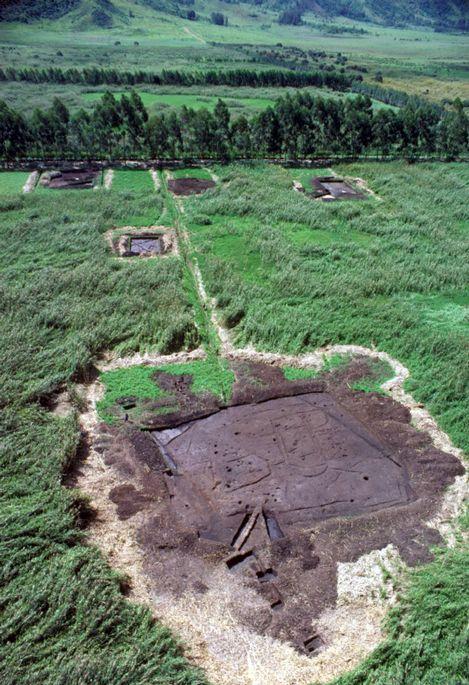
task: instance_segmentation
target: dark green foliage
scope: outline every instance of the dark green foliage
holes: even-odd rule
[[[469,17],[469,10],[466,0],[417,0],[413,1],[405,0],[247,0],[256,5],[263,4],[283,12],[295,13],[308,11],[317,13],[321,16],[339,16],[360,21],[374,21],[389,25],[398,25],[432,24],[440,28],[458,28],[463,30],[467,29]]]
[[[1,5],[0,10],[0,20],[9,21],[25,21],[45,18],[52,19],[58,18],[80,5],[81,0],[56,0],[52,2],[49,0],[4,0]]]
[[[291,9],[287,9],[281,12],[278,18],[278,23],[282,25],[294,25],[296,26],[302,24],[302,15],[301,10],[293,8]]]
[[[223,13],[219,12],[212,12],[211,15],[211,21],[214,25],[223,26],[228,24],[228,19]]]
[[[29,123],[0,101],[0,150],[6,158],[28,156],[54,157],[71,156],[77,158],[140,157],[183,159],[212,157],[224,161],[231,158],[284,156],[288,158],[302,158],[327,154],[343,154],[354,157],[370,151],[384,155],[392,153],[409,159],[438,152],[452,159],[467,152],[469,139],[469,120],[460,101],[456,100],[451,111],[445,111],[420,101],[411,101],[401,110],[373,110],[371,100],[365,96],[338,100],[318,98],[301,92],[278,99],[275,105],[248,119],[244,117],[231,122],[227,105],[220,99],[212,113],[206,109],[194,110],[183,106],[179,112],[154,116],[150,119],[140,98],[135,91],[117,101],[111,92],[106,92],[90,114],[80,110],[70,119],[67,109],[56,99],[48,111],[35,110]]]
[[[162,70],[161,72],[143,71],[126,71],[96,67],[90,67],[80,70],[75,68],[63,69],[59,67],[51,67],[44,69],[29,67],[19,69],[10,66],[5,69],[0,68],[0,81],[12,81],[36,83],[76,84],[99,85],[132,85],[143,84],[192,86],[197,85],[241,87],[305,87],[309,86],[326,87],[336,90],[345,90],[354,83],[356,78],[333,70],[323,71],[288,71],[284,69],[272,69],[264,71],[249,69],[213,70],[193,72],[189,71]]]

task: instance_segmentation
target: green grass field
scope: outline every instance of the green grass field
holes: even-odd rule
[[[181,168],[175,169],[171,171],[172,176],[177,179],[180,178],[196,178],[204,180],[210,180],[212,177],[210,173],[207,169],[198,167],[193,168],[189,167],[187,168]]]
[[[194,92],[188,93],[153,93],[140,90],[138,91],[146,107],[153,111],[159,111],[170,109],[178,108],[184,105],[196,110],[203,108],[213,111],[218,99],[217,94],[209,95],[198,95]],[[274,103],[275,99],[255,97],[239,97],[224,97],[227,105],[231,110],[238,110],[241,112],[245,110],[250,112],[264,109]],[[87,103],[93,103],[102,97],[104,90],[91,93],[84,93],[83,100]],[[115,96],[120,97],[124,91],[115,91]],[[234,94],[237,89],[230,89]]]
[[[29,172],[4,172],[0,172],[0,195],[17,193],[21,193],[24,185],[29,177]]]
[[[153,190],[154,190],[154,184],[149,172],[145,170],[123,170],[119,169],[114,171],[114,174],[111,188],[115,191],[123,191],[131,193],[139,193],[144,194]]]
[[[0,197],[0,226],[6,248],[0,256],[4,305],[0,320],[4,353],[1,370],[3,443],[0,498],[4,504],[0,550],[6,571],[0,582],[5,640],[0,647],[0,676],[7,685],[82,683],[83,666],[92,685],[157,682],[163,685],[203,685],[207,680],[184,660],[168,630],[151,620],[146,610],[130,604],[121,596],[121,579],[92,547],[84,546],[84,535],[78,527],[84,496],[61,486],[62,475],[76,454],[79,436],[76,414],[61,419],[42,407],[52,392],[68,386],[85,377],[102,351],[112,349],[119,355],[154,350],[166,353],[204,343],[209,353],[207,361],[161,367],[168,373],[193,373],[193,390],[229,396],[233,379],[218,351],[184,259],[115,261],[103,236],[110,227],[126,225],[138,216],[174,222],[177,207],[164,186],[155,192],[149,172],[117,171],[112,191],[5,194]],[[463,373],[468,334],[467,249],[469,220],[464,194],[469,172],[458,164],[366,164],[333,168],[336,173],[363,177],[382,200],[328,204],[311,201],[290,187],[299,170],[265,166],[214,168],[224,182],[208,195],[188,198],[176,222],[189,230],[190,246],[181,245],[182,257],[198,260],[206,287],[237,342],[270,351],[305,352],[330,342],[355,343],[384,349],[410,367],[409,390],[426,405],[459,447],[467,447],[467,390]],[[464,682],[464,645],[461,637],[467,613],[462,589],[467,582],[467,554],[460,545],[441,551],[433,563],[406,576],[399,601],[387,620],[387,639],[356,671],[337,680],[337,685],[429,685]],[[107,392],[100,406],[101,417],[113,421],[108,408],[123,393],[151,399],[161,391],[151,379],[151,367],[133,367],[103,374]],[[374,391],[376,384],[356,386],[357,391]],[[298,377],[297,369],[285,368],[286,377]]]
[[[235,166],[223,175],[230,180],[210,195],[190,199],[187,206],[194,256],[198,257],[209,294],[218,299],[225,322],[239,321],[232,333],[240,345],[252,344],[261,349],[300,353],[334,342],[375,345],[397,357],[410,368],[413,379],[409,385],[419,400],[425,402],[456,441],[468,447],[465,425],[468,398],[461,378],[468,317],[459,309],[467,296],[467,231],[460,228],[468,213],[463,193],[468,175],[463,166],[430,164],[410,167],[400,163],[384,166],[370,164],[336,167],[336,173],[363,177],[382,200],[370,198],[363,202],[320,203],[293,191],[290,182],[296,171],[274,167],[257,167],[249,171]],[[444,298],[443,309],[431,309],[429,303],[438,295]]]

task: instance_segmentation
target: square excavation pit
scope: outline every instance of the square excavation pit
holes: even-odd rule
[[[99,171],[94,169],[63,169],[65,170],[45,172],[42,176],[39,183],[44,187],[52,189],[90,189],[94,188]]]
[[[130,237],[129,255],[150,256],[158,255],[163,253],[165,249],[162,236],[152,236],[148,236],[134,237]]]
[[[194,194],[200,194],[206,191],[207,189],[215,187],[215,181],[207,179],[201,179],[190,177],[184,178],[170,179],[168,182],[168,189],[174,194],[180,196],[186,196]]]
[[[303,395],[275,399],[260,404],[229,407],[210,416],[168,431],[160,431],[154,434],[158,443],[163,446],[168,468],[175,477],[166,478],[175,515],[182,518],[185,525],[196,529],[200,537],[230,545],[242,553],[282,537],[292,529],[309,527],[316,521],[338,516],[350,516],[407,503],[412,496],[406,471],[392,457],[386,448],[381,444],[356,420],[342,409],[325,393],[310,393]]]
[[[348,199],[365,199],[365,195],[357,190],[351,185],[343,179],[333,176],[329,177],[316,177],[311,180],[313,191],[312,196],[317,199],[321,199],[325,201]]]
[[[170,229],[159,230],[147,228],[149,229],[135,229],[114,238],[112,231],[108,236],[108,240],[113,250],[122,258],[139,257],[143,258],[160,257],[176,252],[176,239],[174,231]]]
[[[121,398],[116,416],[122,420],[99,439],[105,462],[114,466],[122,478],[109,495],[123,521],[142,512],[137,534],[144,556],[144,571],[156,596],[176,598],[212,591],[218,594],[219,582],[224,586],[219,600],[234,619],[254,632],[288,642],[307,655],[316,655],[324,645],[314,621],[337,602],[337,563],[354,561],[364,554],[394,544],[407,564],[429,561],[429,546],[441,541],[437,533],[424,524],[436,511],[441,493],[463,471],[459,460],[434,448],[429,438],[410,426],[411,414],[390,398],[353,392],[346,381],[362,371],[359,361],[335,380],[306,379],[287,382],[281,370],[264,364],[232,362],[236,380],[229,405],[209,393],[193,394],[190,374],[180,376],[157,370],[155,378],[167,396],[138,404],[138,398]],[[135,416],[130,407],[139,405]]]

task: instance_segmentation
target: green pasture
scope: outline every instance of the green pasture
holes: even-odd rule
[[[177,179],[182,178],[197,178],[203,180],[211,180],[212,178],[211,174],[206,168],[196,167],[187,167],[185,168],[179,168],[171,170],[172,176]]]
[[[170,108],[178,108],[184,105],[196,110],[203,108],[213,110],[219,98],[215,95],[203,95],[180,93],[155,93],[138,90],[144,104],[149,110],[156,111],[162,111]],[[223,98],[230,110],[242,110],[255,111],[263,109],[274,103],[274,99],[254,97],[229,97]],[[93,103],[100,99],[105,91],[95,91],[97,92],[84,93],[82,99],[87,103]],[[121,97],[125,92],[121,91],[114,92],[115,97]]]
[[[116,169],[114,171],[111,189],[112,190],[120,192],[137,193],[150,192],[154,190],[154,183],[150,173],[148,170],[138,170]]]
[[[29,177],[29,172],[18,172],[0,171],[0,195],[8,194],[21,193],[24,185]]]

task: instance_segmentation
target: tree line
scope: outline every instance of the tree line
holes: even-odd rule
[[[105,159],[129,157],[164,159],[214,158],[226,161],[235,158],[277,157],[298,158],[326,155],[358,156],[363,154],[398,155],[407,158],[436,153],[452,158],[468,152],[469,122],[461,102],[457,99],[450,110],[439,111],[427,104],[410,103],[400,110],[382,109],[374,112],[370,98],[360,95],[339,100],[312,96],[301,92],[281,98],[274,105],[248,118],[244,114],[233,119],[224,100],[218,100],[213,112],[206,109],[194,110],[186,107],[166,113],[149,116],[138,93],[134,91],[118,100],[108,91],[89,113],[82,109],[72,114],[57,97],[47,110],[36,109],[28,119],[0,100],[0,153],[3,159],[42,158]]]
[[[382,86],[377,83],[366,83],[362,81],[357,81],[353,83],[351,90],[356,93],[368,96],[372,98],[393,106],[400,107],[404,107],[409,104],[413,104],[417,106],[428,104],[428,101],[416,95],[411,95],[406,92]],[[433,102],[432,107],[441,111],[441,107]]]
[[[310,86],[325,87],[335,90],[345,90],[351,87],[355,77],[336,71],[289,71],[278,69],[259,71],[247,69],[215,70],[191,72],[175,70],[164,70],[157,72],[138,71],[134,72],[94,67],[80,69],[55,67],[41,68],[25,67],[21,68],[7,67],[0,69],[0,81],[12,81],[36,83],[80,84],[93,86],[108,85],[122,85],[129,86],[141,84],[190,86],[215,85],[261,87],[291,87],[298,88]]]

